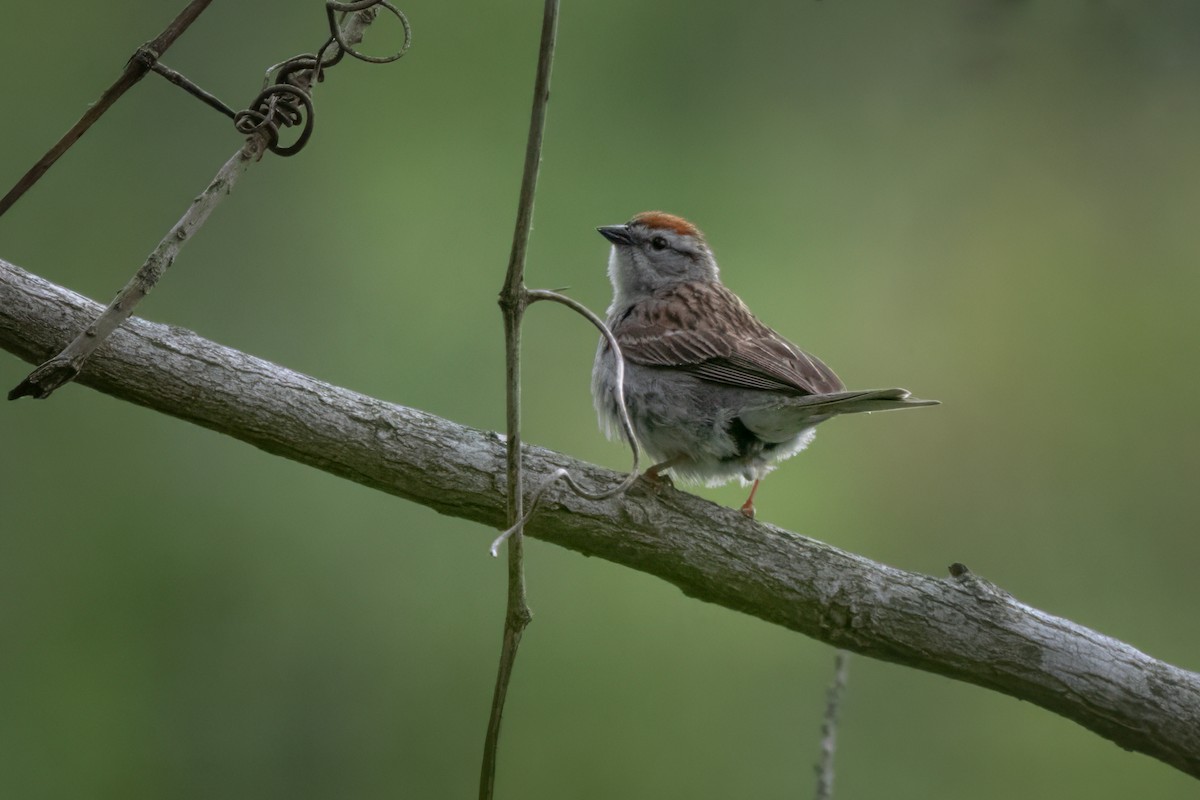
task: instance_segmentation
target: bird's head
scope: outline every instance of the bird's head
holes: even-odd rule
[[[702,233],[691,223],[680,217],[657,211],[639,213],[627,224],[599,227],[598,232],[613,244],[608,269],[617,302],[635,299],[661,287],[683,282],[717,282],[718,268]]]

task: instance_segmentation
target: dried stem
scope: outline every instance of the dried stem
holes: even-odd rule
[[[28,395],[42,399],[77,376],[84,363],[115,329],[128,318],[140,300],[145,297],[177,257],[184,244],[205,221],[249,166],[261,156],[265,148],[265,137],[253,137],[219,169],[206,189],[194,201],[178,222],[171,228],[135,274],[99,317],[78,334],[62,351],[36,368],[7,395],[10,401]]]
[[[840,649],[836,651],[834,677],[826,695],[826,707],[821,729],[822,736],[820,754],[816,767],[817,779],[816,800],[833,800],[834,762],[836,752],[837,734],[841,703],[847,682],[849,652]]]
[[[108,336],[130,316],[137,305],[154,287],[178,256],[184,245],[205,222],[223,199],[231,193],[238,180],[252,164],[260,160],[270,143],[267,131],[261,130],[249,136],[243,145],[225,162],[207,187],[192,203],[180,219],[166,234],[134,275],[99,317],[85,328],[60,352],[36,368],[7,395],[11,401],[27,395],[45,400],[57,389],[77,376],[81,368]],[[353,13],[344,23],[343,32],[347,41],[358,42],[375,16],[374,9]],[[295,84],[298,90],[307,91],[316,76],[310,71],[297,77]]]
[[[524,169],[512,246],[505,280],[499,299],[504,319],[506,349],[507,467],[507,521],[517,529],[508,541],[508,588],[502,648],[482,759],[479,794],[481,800],[493,798],[500,727],[508,688],[521,636],[532,616],[527,604],[523,562],[523,541],[521,529],[523,488],[520,428],[520,324],[528,302],[524,282],[524,268],[541,154],[558,13],[559,0],[545,0],[544,11]]]
[[[59,158],[127,91],[144,77],[154,64],[207,7],[213,0],[192,0],[157,37],[139,48],[126,64],[121,74],[114,82],[46,154],[27,171],[0,201],[0,217],[4,214],[24,193],[38,181]]]

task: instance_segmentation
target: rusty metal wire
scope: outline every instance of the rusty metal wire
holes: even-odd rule
[[[261,91],[248,107],[233,116],[236,130],[247,135],[263,132],[267,137],[267,149],[279,156],[290,156],[300,151],[311,137],[315,118],[311,90],[312,85],[323,80],[326,68],[336,65],[346,55],[368,63],[389,63],[402,57],[411,45],[411,28],[406,16],[388,0],[357,0],[353,2],[326,1],[326,11],[330,33],[329,37],[315,53],[300,54],[274,65],[267,70]],[[357,51],[346,39],[340,22],[349,13],[378,13],[379,7],[389,12],[402,24],[403,41],[399,49],[385,56],[370,56]],[[292,144],[280,144],[280,130],[298,126],[301,132]]]
[[[154,59],[153,54],[150,55],[149,69],[231,119],[235,118],[236,112],[225,104],[218,98],[200,87],[185,76],[167,66],[160,61]],[[143,57],[145,53],[144,49],[138,51],[135,57]]]

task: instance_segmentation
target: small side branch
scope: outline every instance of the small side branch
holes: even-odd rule
[[[206,189],[195,199],[181,218],[167,233],[130,280],[98,318],[91,322],[60,352],[34,370],[8,394],[9,401],[28,395],[42,400],[61,386],[75,378],[84,364],[113,331],[129,317],[138,303],[147,295],[175,260],[186,242],[205,222],[223,198],[227,196],[249,165],[260,158],[265,148],[265,138],[257,137],[250,140],[221,167]]]

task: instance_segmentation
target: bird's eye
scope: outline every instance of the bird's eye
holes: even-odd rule
[[[655,236],[650,241],[651,247],[655,250],[660,251],[668,247],[668,242],[663,236]]]

